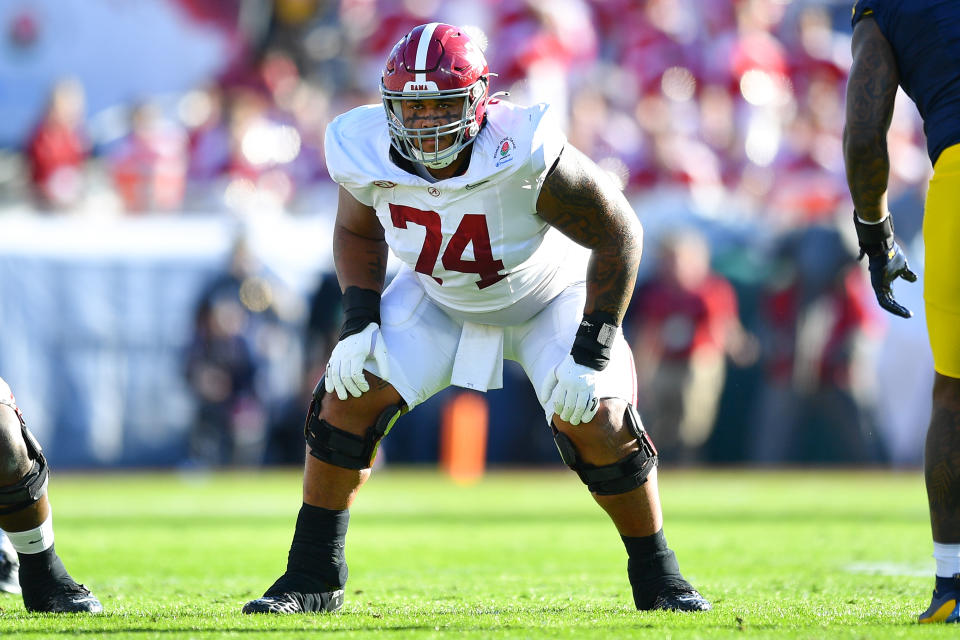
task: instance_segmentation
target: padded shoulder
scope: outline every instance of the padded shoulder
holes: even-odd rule
[[[536,174],[552,166],[566,142],[566,138],[555,116],[555,110],[545,103],[524,107],[505,101],[495,100],[489,105],[487,125],[477,142],[484,161],[492,163],[493,170],[502,169],[515,170],[526,166]]]
[[[389,138],[384,110],[381,105],[365,105],[348,111],[334,119],[328,126],[325,133],[325,158],[328,171],[332,179],[343,186],[362,203],[371,206],[373,201],[370,193],[373,188],[372,182],[396,172],[389,160]]]

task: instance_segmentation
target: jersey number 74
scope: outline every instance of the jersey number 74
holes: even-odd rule
[[[479,274],[480,278],[476,283],[478,289],[483,289],[496,283],[508,275],[499,273],[504,267],[502,260],[494,260],[485,215],[481,214],[465,214],[440,259],[445,270]],[[424,242],[414,269],[418,272],[433,277],[436,282],[442,285],[442,279],[432,275],[442,243],[441,219],[439,213],[391,203],[389,205],[393,226],[399,229],[407,229],[407,222],[426,227]],[[474,260],[465,260],[462,255],[469,243],[473,244]]]

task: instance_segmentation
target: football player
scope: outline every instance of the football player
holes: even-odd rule
[[[343,293],[344,325],[308,412],[305,430],[307,449],[303,497],[285,572],[261,597],[244,605],[244,613],[289,613],[338,610],[342,605],[347,572],[343,549],[351,505],[369,473],[379,443],[400,416],[451,384],[483,391],[501,386],[503,358],[519,362],[534,385],[563,460],[575,471],[616,525],[628,553],[627,571],[637,609],[708,611],[712,606],[683,577],[663,533],[656,472],[657,453],[635,410],[635,367],[619,326],[632,293],[641,252],[641,226],[623,195],[594,163],[567,142],[548,105],[518,106],[489,94],[489,73],[483,53],[465,33],[449,24],[431,23],[415,27],[394,46],[381,73],[382,104],[360,106],[338,117],[326,130],[325,149],[328,169],[341,188],[333,240],[335,265]],[[384,291],[388,248],[404,265]]]
[[[73,613],[102,611],[101,603],[82,585],[75,582],[67,572],[55,549],[51,510],[47,495],[48,466],[39,444],[28,429],[8,384],[0,377],[0,458],[3,462],[0,472],[0,526],[6,534],[17,554],[19,562],[19,582],[25,607],[30,612]]]
[[[960,3],[937,0],[860,0],[853,8],[853,63],[848,81],[844,149],[848,183],[855,209],[854,220],[862,255],[868,256],[870,278],[881,308],[907,319],[913,314],[895,300],[890,286],[896,279],[917,280],[895,238],[886,195],[889,172],[887,136],[899,84],[916,104],[922,118],[934,172],[926,198],[923,228],[926,270],[924,297],[928,333],[934,360],[933,408],[925,443],[924,466],[936,566],[935,590],[929,608],[918,617],[920,622],[960,622],[960,425],[960,254],[955,246],[960,240],[960,216],[956,209],[960,194]]]

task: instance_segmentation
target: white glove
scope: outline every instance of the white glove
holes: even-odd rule
[[[363,365],[368,358],[373,357],[378,367],[379,377],[385,379],[389,377],[388,357],[382,334],[377,323],[370,323],[360,332],[346,337],[339,341],[332,352],[326,368],[325,379],[325,388],[328,393],[335,392],[340,400],[346,400],[348,392],[354,397],[359,397],[370,388],[363,372]]]
[[[599,406],[599,400],[595,394],[597,370],[576,363],[571,354],[567,356],[547,379],[541,391],[540,398],[550,396],[547,407],[552,407],[554,412],[562,420],[567,421],[574,425],[590,422],[596,414]]]

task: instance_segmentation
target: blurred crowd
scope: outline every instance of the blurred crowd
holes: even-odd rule
[[[648,252],[624,330],[635,344],[644,418],[664,452],[676,461],[875,462],[890,460],[871,391],[877,341],[889,327],[879,316],[854,251],[841,149],[845,83],[850,61],[849,2],[825,0],[274,0],[257,25],[237,23],[242,45],[221,76],[182,95],[122,106],[123,116],[85,113],[83,86],[68,77],[51,89],[48,107],[21,152],[24,179],[18,197],[42,215],[191,213],[330,215],[331,184],[323,163],[323,131],[332,118],[355,105],[378,102],[379,71],[392,45],[414,25],[435,20],[461,25],[484,46],[496,90],[519,102],[548,101],[558,110],[570,141],[618,180],[648,228]],[[930,172],[918,116],[902,95],[891,126],[891,206],[897,213],[898,231],[909,246],[919,231],[925,182]],[[337,291],[326,277],[317,288],[314,329],[306,352],[305,380],[315,379],[335,317]],[[250,368],[256,360],[241,344],[218,346],[217,357],[234,364],[234,385],[245,400],[232,409],[235,419],[265,422],[251,407]],[[216,335],[237,318],[211,300],[242,287],[235,283],[210,294],[198,313],[198,336]],[[203,375],[203,346],[193,345],[189,375],[201,398],[209,391],[210,375]],[[221,20],[241,15],[244,1],[220,3]],[[499,455],[508,460],[513,449],[507,442]],[[224,419],[212,408],[204,419]],[[179,0],[197,12],[202,4]]]
[[[847,200],[840,148],[845,77],[849,63],[848,2],[797,0],[520,0],[465,2],[358,0],[273,0],[273,10],[262,14],[263,25],[252,32],[219,78],[182,95],[147,99],[104,114],[85,114],[83,87],[69,78],[52,88],[48,107],[24,149],[32,197],[41,211],[67,210],[88,207],[91,188],[106,187],[112,196],[95,198],[95,207],[115,206],[131,213],[277,208],[294,213],[313,213],[325,202],[317,193],[317,183],[329,182],[323,163],[322,142],[325,125],[336,115],[356,105],[379,102],[378,77],[389,48],[413,25],[437,18],[459,24],[485,45],[495,91],[507,91],[518,102],[550,101],[562,117],[569,139],[618,179],[629,192],[665,188],[683,190],[703,216],[764,218],[778,228],[831,217]],[[916,118],[904,108],[892,125],[893,198],[921,182],[927,169]],[[239,16],[242,0],[218,4]]]

